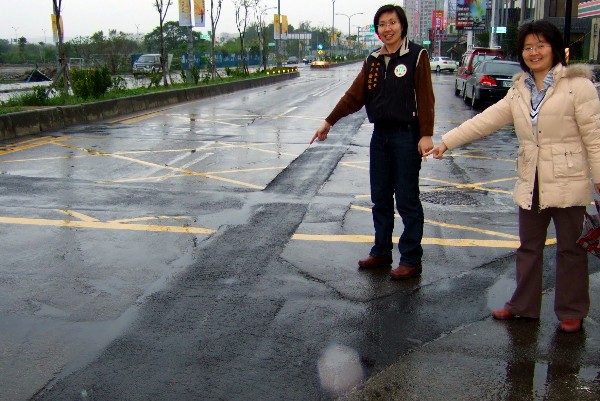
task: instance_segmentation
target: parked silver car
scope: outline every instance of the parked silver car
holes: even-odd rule
[[[430,66],[432,71],[436,71],[438,73],[442,71],[449,71],[453,72],[457,71],[458,66],[456,61],[453,60],[448,57],[432,57],[430,60]]]
[[[143,54],[134,62],[132,71],[135,78],[140,75],[147,75],[162,71],[162,68],[160,60],[160,54]]]

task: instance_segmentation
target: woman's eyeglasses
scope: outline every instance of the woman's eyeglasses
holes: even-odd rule
[[[527,47],[523,49],[523,53],[529,54],[533,53],[534,50],[539,52],[550,46],[546,44],[539,44],[531,47]]]
[[[399,23],[399,21],[390,21],[387,23],[380,23],[376,26],[381,29],[384,29],[389,26],[392,27],[397,26],[395,25]]]

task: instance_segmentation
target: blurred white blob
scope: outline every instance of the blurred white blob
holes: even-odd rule
[[[337,344],[333,344],[328,347],[318,361],[318,373],[322,388],[328,392],[337,396],[346,392],[361,383],[364,378],[364,372],[360,361],[359,354],[353,349],[349,347]]]

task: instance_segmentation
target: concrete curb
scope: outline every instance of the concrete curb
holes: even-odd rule
[[[286,73],[240,81],[181,89],[167,90],[155,93],[134,96],[77,105],[53,107],[0,115],[0,141],[59,129],[78,124],[89,123],[159,107],[226,94],[245,89],[249,89],[289,80],[299,76],[299,72]]]

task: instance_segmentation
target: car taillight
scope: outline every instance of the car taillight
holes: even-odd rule
[[[497,83],[495,78],[485,75],[483,75],[480,80],[480,84],[482,85],[491,86],[497,86]]]
[[[443,64],[448,64],[448,62],[447,61],[443,61]]]

